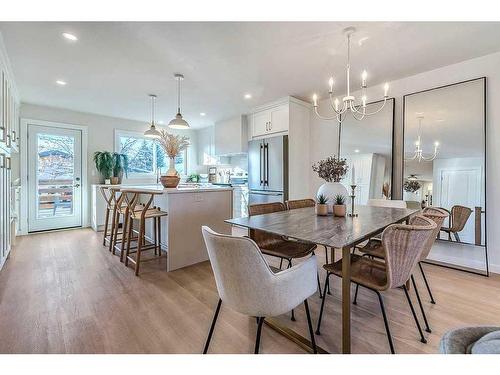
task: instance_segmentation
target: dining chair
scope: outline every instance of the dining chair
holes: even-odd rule
[[[417,327],[422,344],[426,342],[406,285],[411,276],[412,270],[419,260],[426,244],[436,226],[433,221],[420,215],[412,217],[410,225],[404,224],[394,224],[387,227],[382,234],[382,242],[384,251],[385,263],[375,259],[357,255],[351,255],[351,282],[356,284],[356,290],[360,285],[377,293],[391,352],[395,353],[393,342],[381,292],[397,288],[403,288],[409,306]],[[327,272],[325,287],[329,284],[329,276],[334,275],[342,278],[342,260],[323,266]],[[326,297],[324,293],[323,296],[316,333],[320,335],[320,328]]]
[[[290,210],[297,209],[315,207],[317,202],[313,199],[309,198],[305,199],[293,200],[287,200],[285,203],[287,209]],[[328,247],[323,245],[325,252],[325,257],[326,261],[325,261],[328,265],[329,261],[328,256]],[[322,293],[321,288],[319,282],[319,273],[318,276],[318,288],[320,296],[321,299],[322,297]],[[326,291],[330,294],[331,294],[330,290]],[[335,249],[332,249],[332,257],[333,255],[333,250]]]
[[[283,259],[288,262],[287,268],[292,267],[292,260],[310,255],[314,255],[314,251],[317,246],[316,244],[297,240],[290,240],[282,236],[254,229],[249,229],[249,237],[257,243],[263,254],[279,258],[280,262],[279,269],[283,267]],[[274,202],[270,203],[254,204],[248,206],[249,217],[258,215],[284,211],[286,210],[286,206],[280,202]],[[295,321],[294,311],[292,309],[291,316],[291,320]],[[317,277],[318,287],[321,295],[319,275]]]
[[[124,261],[126,267],[130,261],[135,265],[135,275],[139,276],[140,263],[167,256],[162,254],[161,237],[161,218],[168,215],[166,211],[161,211],[159,207],[152,206],[153,201],[155,196],[163,193],[159,191],[144,190],[144,191],[121,189],[121,194],[123,195],[126,206],[124,213],[125,218],[123,231],[125,232],[122,242],[126,247]],[[152,243],[148,243],[146,236],[146,221],[151,219],[152,225]],[[133,232],[134,222],[138,227],[137,245],[134,252],[130,244],[133,240]],[[154,250],[154,256],[146,259],[141,259],[142,252],[147,250]],[[131,255],[135,253],[135,258]]]
[[[257,332],[254,353],[258,355],[262,326],[266,318],[281,315],[297,308],[300,304],[304,305],[313,352],[317,352],[308,303],[308,298],[314,294],[317,288],[315,276],[317,266],[315,255],[285,270],[272,269],[266,262],[260,249],[254,241],[246,237],[237,237],[217,233],[206,226],[202,226],[202,232],[215,278],[219,299],[202,354],[207,354],[222,303],[231,309],[240,313],[257,319]]]
[[[451,208],[451,212],[443,208],[442,209],[448,212],[450,216],[450,221],[449,226],[445,227],[440,227],[439,235],[441,230],[448,234],[448,238],[451,242],[452,239],[451,234],[455,237],[456,242],[461,242],[460,237],[458,233],[463,230],[473,210],[468,207],[456,205]]]

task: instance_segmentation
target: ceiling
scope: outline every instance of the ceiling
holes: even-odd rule
[[[176,84],[173,78],[175,72],[183,73],[183,116],[196,128],[207,126],[218,120],[249,111],[252,107],[288,95],[309,99],[313,91],[325,90],[328,77],[334,73],[337,87],[345,86],[344,69],[347,45],[341,30],[348,26],[355,26],[357,30],[352,43],[352,74],[357,77],[365,67],[369,74],[367,83],[372,85],[404,77],[500,50],[500,23],[450,22],[428,23],[368,22],[152,22],[1,22],[0,27],[23,102],[59,107],[80,111],[143,121],[149,120],[149,93],[158,94],[158,119],[168,123],[176,111]],[[64,32],[75,34],[80,40],[71,43],[60,35]],[[67,86],[57,86],[56,80],[66,80]],[[252,99],[244,99],[244,93],[252,93]]]

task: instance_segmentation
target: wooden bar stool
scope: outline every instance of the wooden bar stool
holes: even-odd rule
[[[118,205],[118,197],[119,189],[115,187],[109,186],[101,186],[100,191],[104,199],[106,204],[105,219],[103,239],[103,246],[109,245],[109,251],[114,253],[114,247],[116,244],[116,238],[120,233],[118,232],[119,222],[119,218],[117,219],[119,203]],[[110,226],[110,213],[112,214],[111,223],[111,229]]]
[[[151,205],[155,195],[162,194],[161,192],[129,190],[123,189],[121,191],[123,199],[126,203],[126,211],[124,229],[127,233],[123,238],[122,245],[126,244],[125,256],[124,261],[127,267],[129,261],[135,264],[135,275],[138,276],[141,262],[157,259],[167,256],[161,254],[161,217],[168,216],[167,212],[162,211],[157,207]],[[149,218],[153,223],[153,235],[152,242],[147,243],[145,234],[146,222]],[[132,251],[131,243],[134,239],[132,239],[134,223],[138,224],[138,235],[136,239],[137,243],[136,250]],[[141,253],[146,250],[154,250],[155,257],[145,259],[141,259]],[[130,255],[136,253],[135,258]]]

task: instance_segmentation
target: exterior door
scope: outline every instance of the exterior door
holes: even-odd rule
[[[82,189],[81,185],[82,171],[82,132],[78,130],[29,124],[28,129],[28,186],[29,190],[28,227],[29,232],[76,227],[82,226]]]

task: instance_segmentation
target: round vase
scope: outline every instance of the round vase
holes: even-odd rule
[[[180,177],[178,176],[161,176],[160,179],[161,184],[166,188],[176,188],[180,181]]]
[[[342,195],[347,199],[348,195],[348,191],[347,191],[346,187],[339,182],[326,182],[318,188],[317,196],[323,195],[328,199],[327,203],[328,207],[328,212],[333,214],[333,206],[335,202],[335,197],[338,195]]]

